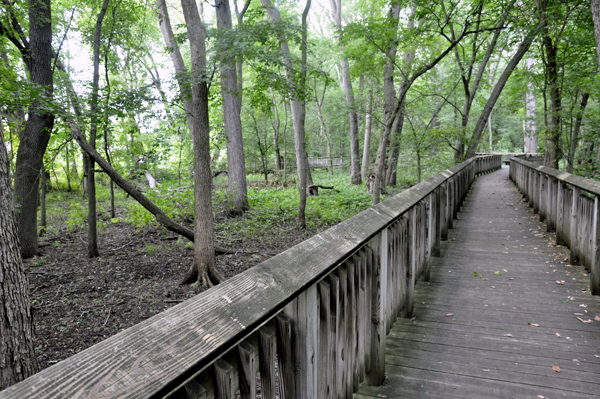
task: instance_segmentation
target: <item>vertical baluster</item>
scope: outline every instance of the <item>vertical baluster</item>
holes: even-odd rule
[[[281,399],[295,399],[295,373],[293,359],[293,346],[292,341],[293,333],[292,318],[288,315],[281,312],[276,316],[277,336],[277,348],[279,372],[280,377],[279,382],[279,391]]]
[[[370,371],[372,362],[371,359],[371,353],[372,349],[371,345],[372,337],[372,309],[373,287],[373,272],[375,265],[374,259],[375,257],[373,250],[368,245],[365,249],[365,257],[366,261],[365,266],[366,271],[365,290],[365,307],[366,311],[365,318],[365,380],[367,375]]]
[[[387,258],[388,234],[387,229],[382,230],[377,241],[378,251],[375,258],[379,258],[373,267],[372,296],[371,303],[372,307],[371,354],[371,366],[366,378],[367,383],[371,385],[381,385],[385,378],[385,356],[386,330],[385,300],[387,297],[385,280],[387,280]]]
[[[431,256],[437,257],[441,257],[441,233],[442,229],[440,225],[442,217],[441,214],[441,206],[440,202],[441,190],[441,186],[432,192],[430,196],[431,200],[430,213],[430,228],[429,232],[431,239],[430,238],[431,246]],[[430,272],[428,268],[428,275]],[[429,281],[429,275],[427,279]]]
[[[422,223],[420,228],[421,234],[421,238],[422,270],[421,280],[425,281],[429,281],[430,277],[430,269],[429,265],[430,261],[429,259],[430,255],[431,241],[430,243],[431,231],[431,208],[427,209],[427,207],[424,201],[422,201],[421,213]],[[430,194],[430,201],[429,203],[431,207],[431,200],[432,196]]]
[[[564,208],[565,188],[566,190],[565,183],[561,180],[557,180],[557,199],[556,220],[557,220],[555,228],[556,236],[556,245],[565,245],[564,236],[564,221],[565,217],[564,212]]]
[[[233,398],[233,367],[228,363],[222,359],[218,359],[214,364],[215,380],[215,391],[217,399],[229,399]]]
[[[590,279],[591,295],[600,295],[600,202],[599,197],[597,194],[594,199],[592,225],[592,249],[590,267],[591,270],[590,275]]]
[[[406,301],[405,310],[402,317],[411,317],[413,313],[413,307],[415,279],[417,263],[417,221],[416,206],[413,206],[409,211],[409,221],[408,219],[409,226],[408,233],[409,241],[408,254],[407,287]]]
[[[449,229],[453,228],[454,210],[454,177],[452,177],[447,180],[448,198],[448,205],[447,209],[448,213],[447,222],[447,228]]]
[[[365,362],[366,356],[365,347],[367,322],[369,322],[367,310],[366,289],[366,253],[364,249],[359,252],[360,262],[358,262],[359,267],[358,271],[359,277],[359,299],[358,322],[358,341],[357,350],[359,382],[364,381],[365,375]]]
[[[240,395],[241,399],[255,399],[256,395],[256,352],[255,347],[250,344],[246,341],[242,341],[238,346],[239,364],[240,364],[239,377]]]
[[[355,345],[355,321],[356,307],[355,284],[355,266],[351,259],[345,262],[347,273],[347,296],[346,331],[346,339],[345,343],[346,351],[346,373],[347,377],[346,384],[348,385],[347,396],[348,399],[352,399],[353,388],[355,384],[354,382],[355,372],[354,366]]]
[[[573,186],[572,193],[571,211],[570,238],[570,253],[569,262],[571,265],[575,265],[579,264],[578,231],[579,225],[578,221],[579,213],[579,197],[581,194],[581,189],[577,187]]]
[[[337,392],[338,398],[346,399],[348,396],[348,387],[347,360],[346,335],[347,331],[346,326],[346,321],[348,310],[347,285],[347,270],[343,267],[338,267],[339,287],[339,303],[340,305],[338,314],[337,327],[338,336],[337,339],[337,370],[336,374],[337,382]]]
[[[539,178],[539,198],[538,196],[539,204],[539,217],[540,222],[544,222],[546,219],[546,201],[547,197],[546,192],[547,187],[546,186],[546,175],[540,171]]]
[[[440,237],[441,241],[447,241],[448,237],[448,204],[447,185],[447,181],[444,181],[440,187]]]
[[[275,346],[276,348],[275,332],[266,326],[259,329],[259,363],[261,387],[261,398],[270,399],[275,399],[275,395],[276,391],[275,386]]]
[[[318,383],[318,398],[328,399],[331,393],[330,386],[332,379],[330,375],[331,371],[330,356],[330,341],[331,333],[330,329],[331,319],[331,306],[330,283],[324,280],[318,283],[319,297],[319,329],[318,374],[319,378]]]
[[[338,329],[340,314],[340,303],[339,299],[340,291],[340,286],[339,277],[333,273],[328,276],[330,287],[330,329],[329,352],[330,365],[329,370],[330,377],[329,384],[329,388],[331,392],[329,397],[334,399],[342,397],[338,390],[338,379],[341,378],[338,374],[340,368],[339,363],[339,357],[341,357],[338,351],[339,334]]]
[[[184,387],[180,390],[173,396],[183,399],[206,399],[206,391],[203,386],[196,381],[192,380],[187,382]]]

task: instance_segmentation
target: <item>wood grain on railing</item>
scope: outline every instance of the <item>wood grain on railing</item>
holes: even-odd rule
[[[414,288],[418,279],[429,279],[429,256],[439,256],[439,241],[447,239],[447,232],[476,176],[502,167],[500,155],[471,158],[321,233],[229,280],[63,361],[0,393],[0,399],[17,398],[205,398],[231,399],[239,393],[241,398],[255,398],[258,388],[262,398],[308,399],[351,398],[361,382],[380,385],[385,378],[385,341],[389,328],[398,316],[411,317],[413,309]]]
[[[510,177],[522,193],[524,198],[540,217],[540,221],[546,221],[548,231],[556,231],[556,244],[565,245],[570,249],[569,263],[576,265],[582,264],[589,270],[590,282],[590,290],[593,295],[600,295],[600,222],[599,218],[600,206],[600,182],[575,175],[515,158],[511,158],[510,171]]]

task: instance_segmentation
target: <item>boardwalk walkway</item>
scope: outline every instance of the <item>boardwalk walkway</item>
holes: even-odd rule
[[[600,297],[592,297],[588,292],[589,278],[582,267],[568,265],[567,248],[554,246],[554,235],[545,233],[545,226],[522,201],[520,194],[508,178],[508,168],[477,178],[449,235],[449,241],[442,244],[442,258],[432,258],[430,282],[419,282],[415,298],[414,319],[398,319],[387,339],[386,364],[386,380],[381,387],[362,386],[355,399],[381,398],[600,398]]]

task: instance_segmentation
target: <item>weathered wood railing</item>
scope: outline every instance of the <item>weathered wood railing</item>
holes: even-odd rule
[[[516,158],[511,158],[510,167],[510,178],[517,186],[530,206],[534,208],[534,212],[539,214],[540,220],[546,222],[548,231],[556,231],[556,244],[565,245],[570,248],[570,256],[569,263],[574,264],[582,264],[590,270],[590,286],[592,295],[600,295],[600,222],[599,218],[600,206],[600,182],[588,179],[555,169],[539,165]]]
[[[327,157],[309,157],[308,160],[310,168],[326,168],[330,167],[330,163],[331,161],[331,166],[335,168],[340,167],[344,165],[343,158],[341,157],[332,157],[331,160]]]
[[[259,382],[261,398],[274,398],[276,390],[281,398],[350,398],[362,381],[379,385],[385,378],[384,351],[387,334],[397,316],[412,316],[415,281],[429,278],[429,256],[439,256],[441,240],[446,239],[449,228],[476,175],[500,168],[500,155],[470,159],[425,181],[357,215],[229,280],[63,361],[0,393],[0,398],[62,398],[75,397],[98,398],[233,398],[239,389],[241,398],[254,398]]]

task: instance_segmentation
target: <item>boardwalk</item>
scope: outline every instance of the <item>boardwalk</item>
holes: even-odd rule
[[[379,387],[362,386],[355,399],[372,398],[600,398],[600,297],[592,297],[588,292],[589,279],[583,267],[569,266],[567,249],[554,245],[554,236],[545,232],[545,225],[526,207],[514,185],[508,180],[508,167],[477,179],[446,242],[442,244],[442,258],[432,258],[431,282],[418,283],[415,300],[414,319],[398,319],[387,339],[386,362],[386,381]]]

